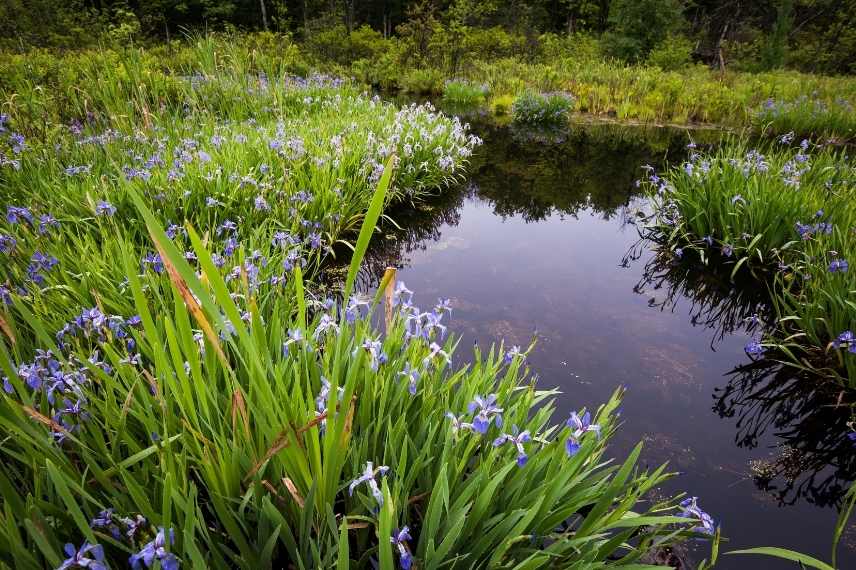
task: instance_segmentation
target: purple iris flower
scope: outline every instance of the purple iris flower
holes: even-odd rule
[[[755,357],[760,356],[766,351],[766,348],[762,346],[762,345],[758,339],[752,339],[745,345],[744,349],[747,355]]]
[[[829,265],[829,272],[833,273],[838,272],[847,272],[849,265],[846,259],[833,259]]]
[[[517,458],[517,465],[522,468],[528,460],[528,456],[525,451],[523,444],[531,441],[530,432],[527,430],[519,433],[517,426],[513,426],[512,434],[503,434],[499,437],[495,439],[493,443],[494,447],[499,447],[509,443],[513,444],[516,448],[518,453]]]
[[[149,267],[157,273],[162,273],[165,267],[163,263],[159,254],[154,252],[150,252],[144,256],[141,260],[141,269],[144,273]]]
[[[144,546],[138,553],[132,555],[129,559],[129,563],[134,570],[142,570],[142,566],[141,561],[148,569],[154,564],[155,560],[159,561],[163,570],[178,570],[180,564],[175,555],[167,551],[167,532],[161,526],[155,538]],[[170,545],[174,543],[174,531],[171,527],[168,532]]]
[[[591,432],[595,432],[599,438],[601,427],[597,424],[591,424],[591,413],[587,411],[580,417],[576,412],[571,412],[566,424],[572,430],[570,435],[566,441],[566,451],[569,456],[572,456],[579,452],[581,446],[580,442],[585,433]]]
[[[259,211],[270,211],[270,206],[263,196],[260,195],[255,198],[254,203],[255,209]]]
[[[415,395],[417,392],[417,384],[420,378],[420,373],[418,369],[414,367],[411,367],[410,363],[406,363],[404,370],[398,374],[408,379],[408,383],[409,385],[408,390],[411,395]]]
[[[102,200],[97,202],[95,210],[96,214],[100,216],[111,216],[115,214],[118,209],[109,202]]]
[[[463,419],[456,416],[451,412],[448,412],[444,415],[452,421],[452,430],[453,434],[457,434],[460,431],[466,430],[476,432],[475,428],[472,423],[464,422],[461,420]]]
[[[694,532],[710,535],[715,534],[715,523],[713,518],[707,513],[702,510],[698,505],[698,497],[691,497],[681,502],[680,506],[682,510],[678,515],[680,517],[696,519],[701,523],[691,529]]]
[[[77,550],[73,544],[67,543],[64,548],[64,552],[68,556],[56,570],[63,570],[79,568],[88,568],[91,570],[107,570],[107,566],[104,561],[104,551],[101,545],[85,543]]]
[[[373,462],[367,462],[362,474],[351,482],[349,486],[349,495],[352,496],[354,491],[359,484],[367,483],[370,488],[371,493],[377,502],[379,506],[383,506],[384,499],[383,494],[376,481],[376,477],[383,476],[389,471],[389,466],[380,466],[374,469]]]
[[[39,230],[38,230],[41,235],[45,235],[49,233],[51,229],[59,227],[59,223],[52,215],[48,214],[42,214],[39,219]]]
[[[17,240],[13,236],[6,234],[0,234],[0,252],[7,254],[11,254],[15,248],[17,244]]]
[[[14,225],[23,220],[31,224],[33,223],[33,216],[29,209],[24,207],[8,206],[7,211],[6,219],[8,223]]]
[[[521,357],[521,359],[525,359],[525,354],[521,350],[520,346],[514,345],[508,350],[504,356],[504,364],[510,364],[517,356]]]
[[[90,522],[90,527],[94,529],[101,529],[105,530],[111,534],[113,538],[119,540],[121,537],[120,529],[114,520],[114,509],[110,508],[103,510]]]
[[[469,403],[468,408],[469,413],[474,414],[473,425],[474,430],[482,435],[486,434],[489,428],[491,421],[494,421],[497,427],[501,429],[502,423],[502,415],[503,409],[496,405],[497,398],[496,394],[491,394],[485,397],[478,395],[475,396],[473,401]]]
[[[836,339],[832,343],[836,349],[846,347],[850,353],[856,354],[856,336],[851,330],[845,330],[844,332],[840,333]]]
[[[399,559],[402,570],[411,570],[413,560],[407,542],[412,539],[407,526],[405,526],[400,529],[395,529],[390,538],[390,542],[399,550]]]

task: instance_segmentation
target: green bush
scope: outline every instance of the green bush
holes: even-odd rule
[[[443,93],[443,101],[451,104],[465,106],[478,105],[484,103],[489,92],[487,86],[474,84],[464,80],[447,80],[444,86]]]
[[[442,93],[445,80],[445,76],[443,72],[437,69],[429,68],[417,68],[413,69],[409,69],[403,73],[399,82],[400,86],[405,92],[415,94],[438,94]]]
[[[378,32],[365,24],[349,33],[343,23],[315,31],[306,38],[305,43],[307,51],[322,61],[335,63],[346,67],[355,61],[362,59],[372,60],[380,56],[389,50],[391,46],[391,42],[387,40]]]
[[[677,71],[683,69],[691,63],[691,57],[693,49],[693,45],[691,41],[682,36],[673,36],[668,37],[660,43],[655,46],[648,55],[647,60],[648,64],[659,68],[665,71]]]
[[[614,56],[627,61],[636,61],[644,59],[653,48],[672,33],[679,30],[682,26],[683,19],[681,3],[677,0],[613,0],[609,6],[609,15],[610,29],[603,37],[603,43],[607,52]]]

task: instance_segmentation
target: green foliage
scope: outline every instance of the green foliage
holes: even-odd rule
[[[684,68],[690,64],[693,47],[692,43],[687,39],[681,36],[677,36],[673,35],[668,37],[660,43],[655,46],[647,56],[647,63],[666,71],[678,71]]]
[[[836,137],[846,140],[856,137],[856,115],[850,102],[842,97],[830,102],[806,96],[801,96],[791,101],[779,101],[770,99],[758,108],[753,117],[753,121],[759,131],[781,134],[792,132],[801,135],[824,135],[831,138]]]
[[[391,42],[384,39],[380,33],[365,25],[358,28],[349,33],[344,25],[340,24],[313,33],[305,41],[306,50],[320,60],[346,66],[357,60],[375,60],[391,49]]]
[[[537,390],[525,364],[526,353],[494,345],[461,368],[450,363],[458,341],[423,321],[423,335],[412,335],[413,319],[425,319],[400,288],[383,327],[371,314],[392,282],[384,280],[374,298],[352,294],[362,259],[386,206],[440,191],[460,175],[476,142],[460,123],[425,106],[393,107],[326,76],[288,76],[280,59],[212,38],[199,38],[191,47],[161,53],[138,49],[38,61],[42,80],[59,86],[82,77],[78,94],[43,99],[40,116],[27,104],[46,87],[28,82],[26,61],[4,86],[10,118],[1,126],[29,134],[23,142],[3,131],[0,200],[20,217],[0,220],[0,375],[5,378],[0,396],[0,565],[29,569],[61,566],[64,544],[100,543],[110,567],[121,567],[165,528],[159,558],[176,557],[185,568],[369,568],[376,559],[385,570],[400,562],[401,551],[389,542],[394,529],[409,526],[412,538],[401,545],[422,567],[629,568],[648,554],[690,537],[695,521],[681,516],[677,498],[650,500],[651,492],[671,476],[662,466],[648,471],[638,465],[641,444],[619,463],[605,453],[618,427],[621,390],[589,414],[597,429],[574,431],[553,408],[554,391]],[[356,236],[348,275],[331,297],[318,279],[334,252]],[[483,434],[474,428],[470,401],[495,394],[504,422],[491,413]],[[517,445],[495,441],[516,430],[530,434]],[[376,492],[367,481],[351,486],[373,463]],[[52,122],[59,116],[79,119],[69,126]],[[272,36],[259,36],[256,46],[271,46]]]
[[[455,105],[467,106],[483,104],[489,92],[487,86],[474,84],[464,80],[450,80],[445,83],[443,91],[443,101]]]
[[[680,30],[683,26],[682,6],[678,0],[614,0],[610,3],[609,20],[611,27],[609,33],[604,36],[605,47],[609,53],[623,60],[634,61],[645,58],[651,50],[671,33]]]
[[[599,39],[590,34],[580,32],[570,35],[543,34],[539,39],[539,54],[542,60],[546,61],[569,60],[576,62],[599,62],[603,56],[603,52]]]
[[[777,18],[773,28],[762,48],[761,53],[761,64],[765,70],[775,69],[783,67],[785,62],[788,36],[793,26],[793,0],[778,0],[776,8],[777,14]]]

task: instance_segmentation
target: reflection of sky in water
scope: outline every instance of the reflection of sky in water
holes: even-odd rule
[[[827,560],[836,512],[797,500],[795,506],[779,507],[772,494],[759,490],[749,473],[749,460],[772,458],[776,441],[771,429],[761,436],[755,449],[735,446],[735,420],[722,421],[714,411],[714,391],[727,383],[726,373],[749,360],[742,351],[748,337],[745,333],[728,336],[711,347],[714,330],[690,324],[690,301],[680,298],[672,311],[649,307],[649,300],[664,293],[657,291],[633,294],[647,256],[623,269],[619,262],[638,237],[633,226],[622,227],[618,215],[609,220],[589,207],[577,210],[573,216],[549,213],[539,222],[527,222],[525,213],[510,212],[497,202],[474,197],[464,200],[457,225],[442,224],[437,241],[429,238],[408,254],[398,277],[416,292],[415,303],[428,306],[439,296],[452,298],[454,311],[450,329],[462,338],[456,357],[459,362],[469,358],[469,346],[476,341],[483,346],[504,339],[507,344],[527,345],[536,327],[540,338],[529,362],[541,386],[561,388],[558,407],[562,411],[601,404],[619,384],[629,389],[622,410],[625,423],[613,445],[614,456],[621,457],[640,439],[647,441],[643,457],[652,466],[668,460],[673,470],[683,472],[664,492],[683,490],[700,497],[701,506],[722,521],[724,532],[732,541],[722,549],[775,545],[798,549]],[[757,557],[723,557],[719,568],[793,568],[791,564]],[[840,555],[842,568],[856,563],[856,554],[846,543],[856,541],[856,532],[851,528],[845,535]]]

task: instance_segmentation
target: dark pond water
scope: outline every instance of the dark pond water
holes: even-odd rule
[[[599,405],[621,384],[628,389],[622,410],[624,424],[610,449],[616,458],[624,455],[640,440],[645,441],[644,460],[651,467],[667,461],[680,474],[659,492],[684,491],[699,496],[702,507],[717,518],[730,542],[722,550],[756,546],[785,546],[828,560],[832,533],[843,492],[856,471],[856,455],[846,438],[848,413],[831,398],[773,364],[751,365],[743,349],[750,336],[743,319],[765,309],[763,293],[733,291],[727,280],[660,260],[651,245],[638,245],[639,234],[627,217],[643,204],[634,187],[643,163],[658,166],[682,159],[689,139],[716,139],[718,134],[605,126],[580,126],[563,133],[533,133],[487,124],[473,127],[485,142],[472,161],[471,176],[461,189],[438,198],[416,214],[392,214],[403,229],[375,248],[363,286],[372,286],[387,265],[399,267],[399,278],[426,304],[441,296],[453,299],[452,330],[463,338],[456,358],[467,359],[472,342],[528,345],[536,328],[539,340],[528,361],[541,386],[561,388],[559,410]],[[724,556],[718,568],[763,569],[794,568],[793,564],[760,557]],[[847,528],[840,551],[841,568],[856,568],[856,525]],[[701,546],[684,554],[691,567],[708,552]]]

